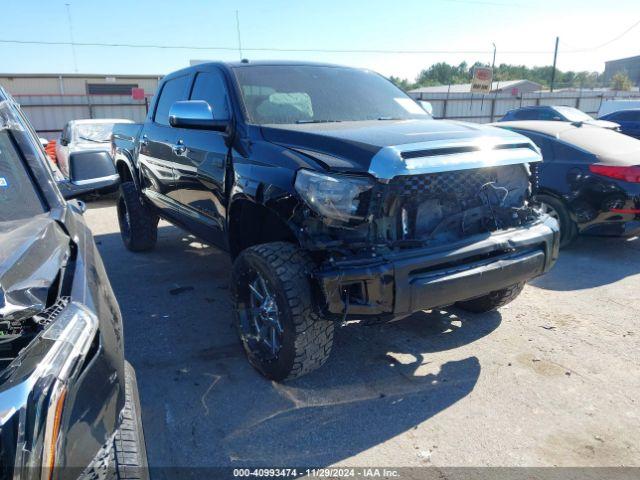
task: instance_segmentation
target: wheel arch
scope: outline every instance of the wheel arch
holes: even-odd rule
[[[228,217],[228,245],[230,254],[233,260],[245,249],[259,244],[282,241],[300,245],[299,239],[295,228],[276,211],[247,197],[241,197],[234,200],[230,205]]]
[[[131,160],[124,153],[120,152],[116,152],[115,160],[115,164],[116,170],[120,177],[121,182],[133,181],[137,190],[139,187],[139,182],[132,164]]]

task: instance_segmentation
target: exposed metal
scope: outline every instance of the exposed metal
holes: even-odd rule
[[[543,160],[537,149],[531,142],[523,142],[522,138],[507,139],[502,137],[498,138],[485,137],[459,141],[445,140],[407,144],[382,148],[372,159],[368,172],[381,180],[388,181],[399,175],[415,175],[456,170],[473,169],[484,167],[537,162]]]

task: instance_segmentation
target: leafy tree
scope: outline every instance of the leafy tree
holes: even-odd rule
[[[631,90],[633,84],[626,71],[619,71],[612,77],[611,84],[611,89],[622,91],[626,91]]]
[[[471,82],[473,68],[477,66],[489,66],[480,62],[476,62],[469,66],[465,61],[456,66],[445,62],[439,62],[420,72],[414,84],[402,79],[403,88],[414,88],[424,86],[444,85],[466,83]],[[494,81],[503,81],[525,79],[539,83],[544,87],[549,88],[553,66],[530,67],[519,65],[501,64],[494,67]],[[593,88],[602,84],[602,78],[599,73],[586,71],[578,72],[571,71],[563,72],[556,68],[555,83],[555,88]]]
[[[405,91],[409,90],[413,88],[413,84],[406,79],[401,78],[399,77],[391,76],[390,75],[389,80],[395,84],[396,86]]]

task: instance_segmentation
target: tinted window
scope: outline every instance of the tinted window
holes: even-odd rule
[[[239,67],[234,69],[248,114],[250,122],[261,124],[277,124],[372,120],[387,119],[429,118],[428,114],[410,97],[387,80],[377,74],[362,70],[349,68],[299,65],[289,66],[253,66]]]
[[[213,72],[202,72],[197,74],[190,99],[193,100],[206,100],[212,108],[215,119],[230,119],[228,94],[224,80],[220,72],[215,71]]]
[[[18,220],[44,213],[44,208],[34,185],[13,143],[7,130],[0,130],[0,221]]]
[[[525,109],[523,110],[517,110],[513,112],[512,117],[515,120],[535,120],[540,119],[540,111],[531,109]]]
[[[161,92],[156,109],[154,120],[157,123],[169,126],[169,111],[174,102],[186,99],[186,90],[188,85],[189,77],[185,75],[166,81]]]

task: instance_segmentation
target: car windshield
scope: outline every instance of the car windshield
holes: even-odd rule
[[[76,138],[80,141],[85,141],[101,143],[109,142],[113,128],[114,123],[87,123],[83,124],[76,124],[75,131]]]
[[[565,117],[568,121],[575,122],[583,122],[593,120],[592,117],[578,109],[571,107],[565,107],[561,106],[554,108]]]
[[[21,158],[10,136],[8,129],[0,129],[0,222],[18,220],[31,217],[45,212],[42,202]]]
[[[367,71],[341,67],[313,66],[243,66],[234,69],[250,122],[258,124],[282,124],[425,118],[431,117],[411,98],[386,79],[377,74]]]

